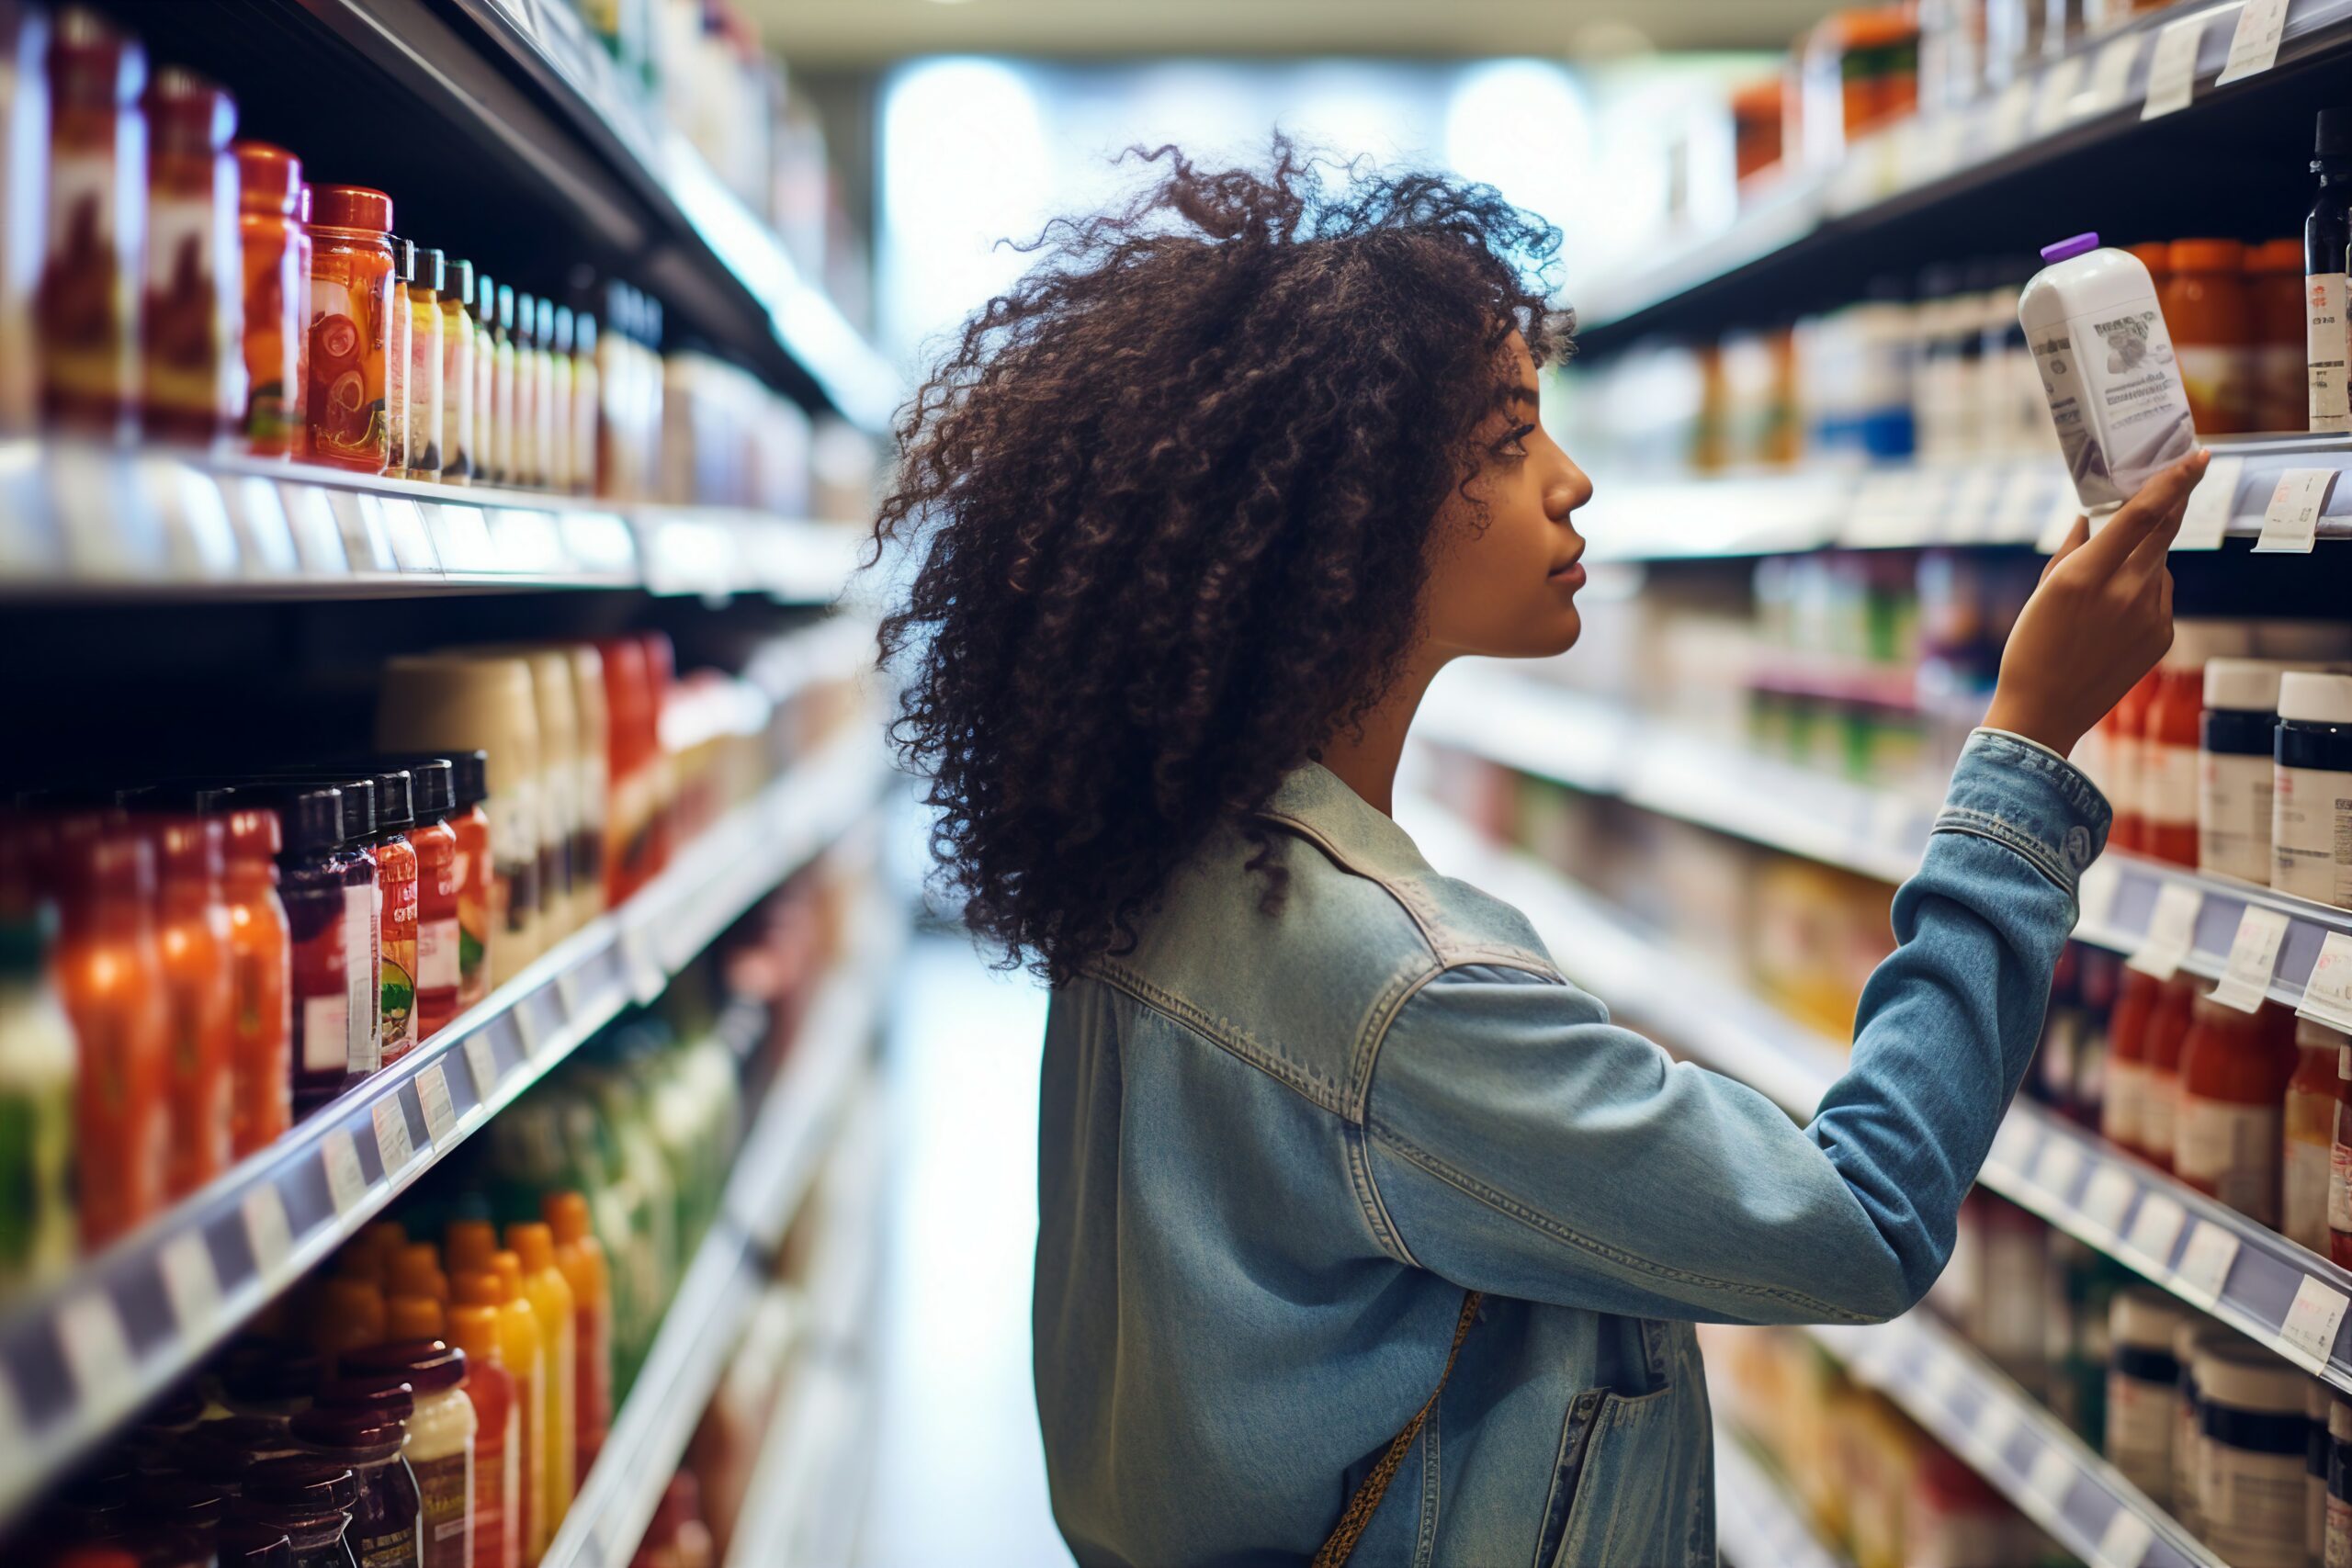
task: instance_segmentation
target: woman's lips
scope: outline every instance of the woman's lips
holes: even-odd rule
[[[1586,582],[1586,570],[1578,561],[1572,561],[1562,567],[1554,569],[1548,575],[1549,581],[1573,591],[1581,588]]]

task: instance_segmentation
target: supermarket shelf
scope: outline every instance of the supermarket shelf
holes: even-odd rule
[[[739,1164],[718,1218],[701,1245],[662,1323],[630,1394],[615,1417],[606,1442],[542,1560],[541,1568],[603,1568],[630,1561],[733,1352],[746,1320],[763,1286],[773,1245],[738,1224],[749,1167]],[[771,1088],[741,1145],[746,1158],[762,1150],[763,1141],[782,1134],[803,1144],[793,1162],[799,1178],[789,1190],[775,1190],[762,1178],[750,1179],[763,1199],[797,1210],[842,1114],[879,1016],[904,932],[904,918],[877,911],[802,1019],[786,1067]],[[787,1105],[799,1112],[786,1122],[775,1114]],[[808,1070],[817,1062],[838,1064],[838,1068]]]
[[[2054,522],[2071,522],[2080,507],[2055,454],[2043,457],[1754,472],[1661,482],[1603,483],[1576,519],[1593,561],[1656,561],[1750,557],[1827,548],[1911,548],[1939,546],[2035,546]],[[2223,526],[2225,537],[2255,539],[2280,476],[2291,468],[2352,468],[2352,437],[2280,435],[2209,438],[2216,457],[2243,458]],[[2352,538],[2352,486],[2338,484],[2316,529],[2321,539]]]
[[[2216,99],[2244,99],[2293,72],[2340,58],[2352,43],[2352,0],[2289,0],[2277,62],[2268,73],[2216,90],[2241,7],[2230,3],[2178,5],[2084,40],[2075,52],[1954,112],[1918,116],[1857,141],[1835,170],[1792,174],[1756,196],[1728,225],[1644,246],[1629,270],[1578,288],[1577,307],[1585,334],[1609,346],[1676,324],[1702,297],[1769,289],[1830,263],[1899,267],[1910,259],[1886,255],[1888,235],[1900,221],[1934,209],[1942,220],[1935,234],[1946,255],[1971,207],[1997,214],[2020,183],[2046,178],[2059,160],[2122,138],[2138,138],[2165,146],[2199,134]],[[2155,37],[2175,22],[2198,28],[2195,99],[2187,110],[2143,123]]]
[[[2110,850],[2084,873],[2080,902],[2083,915],[2075,934],[2078,939],[2129,954],[2148,945],[2159,899],[2167,888],[2180,888],[2176,900],[2194,897],[2193,942],[2180,961],[2180,968],[2211,978],[2222,976],[2241,924],[2248,908],[2274,911],[2288,921],[2266,989],[2268,998],[2290,1008],[2301,1007],[2321,950],[2330,934],[2352,941],[2352,912],[2279,894],[2268,888]]]
[[[1862,1326],[1816,1325],[1806,1330],[1860,1382],[1884,1393],[2067,1550],[2100,1568],[2222,1568],[2222,1562],[2007,1377],[1924,1310],[1887,1323]]]
[[[0,442],[0,595],[86,595],[104,592],[214,599],[389,597],[436,592],[641,587],[659,594],[764,593],[792,603],[829,603],[841,595],[858,562],[857,530],[729,508],[632,505],[481,487],[453,487],[348,474],[320,467],[57,439],[24,438]]]
[[[1735,1568],[1852,1568],[1850,1559],[1820,1540],[1795,1500],[1743,1443],[1717,1421],[1713,1443],[1718,1542],[1722,1558]]]
[[[2030,1101],[2019,1100],[2006,1117],[1979,1179],[1985,1185],[2340,1388],[2352,1392],[2352,1342],[2340,1323],[2352,1296],[2352,1274]],[[1666,944],[1637,931],[1621,910],[1522,854],[1496,848],[1437,808],[1428,807],[1408,824],[1436,865],[1469,877],[1525,912],[1566,972],[1593,979],[1611,1004],[1648,1021],[1709,1066],[1748,1083],[1800,1117],[1809,1117],[1846,1064],[1843,1046],[1797,1023],[1729,980],[1702,973]]]
[[[195,1365],[244,1319],[320,1262],[447,1154],[633,1000],[650,1000],[725,925],[871,811],[890,778],[878,734],[855,725],[693,842],[642,894],[575,932],[397,1065],[368,1078],[188,1199],[0,1317],[0,1525],[101,1438]]]

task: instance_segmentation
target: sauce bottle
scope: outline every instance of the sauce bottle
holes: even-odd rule
[[[446,1307],[451,1300],[449,1279],[440,1267],[439,1253],[432,1243],[421,1241],[403,1244],[390,1255],[387,1267],[387,1288],[392,1294],[423,1297]]]
[[[355,1261],[347,1258],[339,1263],[338,1272],[320,1282],[311,1318],[309,1346],[330,1373],[339,1368],[342,1353],[382,1343],[385,1337],[385,1308],[382,1289],[368,1274],[365,1259]]]
[[[378,809],[377,831],[371,842],[377,862],[380,908],[379,1067],[402,1059],[417,1044],[417,993],[420,859],[409,837],[415,825],[411,773],[404,768],[382,769],[374,774]]]
[[[2143,1105],[2143,1157],[2165,1170],[2173,1170],[2177,1148],[2180,1088],[2179,1065],[2199,986],[2185,975],[2161,983],[2144,1032],[2149,1087]]]
[[[359,1493],[357,1477],[350,1467],[303,1454],[259,1461],[248,1468],[233,1517],[283,1530],[293,1551],[292,1568],[349,1568],[356,1562],[344,1541]]]
[[[494,874],[489,819],[483,806],[488,797],[488,756],[479,749],[452,750],[454,805],[449,820],[458,849],[458,1005],[461,1010],[475,1005],[489,994],[492,934],[491,918]]]
[[[569,455],[571,467],[571,487],[575,494],[595,494],[600,412],[602,406],[596,319],[583,310],[574,317],[574,348],[571,363],[572,389],[571,405],[572,427],[569,441]]]
[[[484,1272],[460,1273],[452,1280],[454,1300],[448,1311],[450,1341],[466,1355],[468,1372],[466,1393],[476,1416],[475,1488],[471,1534],[473,1568],[519,1568],[523,1481],[522,1401],[513,1375],[506,1365],[495,1275]]]
[[[2261,432],[2299,432],[2307,427],[2306,325],[2302,279],[2302,245],[2294,238],[2269,241],[2248,248],[2245,265],[2256,325],[2256,358],[2254,424]]]
[[[51,125],[46,247],[35,313],[42,375],[42,412],[51,423],[100,436],[119,434],[138,400],[140,266],[145,213],[145,126],[137,106],[147,73],[140,44],[118,33],[84,6],[69,5],[56,15],[47,68]]]
[[[280,819],[275,809],[235,802],[225,816],[226,856],[223,892],[229,914],[232,1004],[231,1134],[232,1153],[239,1159],[273,1141],[290,1127],[292,1082],[291,938],[288,914],[278,891],[278,858],[284,851]]]
[[[541,755],[539,882],[547,920],[546,942],[549,944],[579,928],[589,916],[577,888],[571,850],[581,829],[579,742],[572,666],[562,649],[542,647],[522,651],[530,668]]]
[[[474,461],[477,479],[492,484],[503,484],[505,480],[497,396],[495,323],[497,286],[487,275],[478,276],[472,321],[475,345]]]
[[[333,785],[340,795],[341,827],[330,865],[332,877],[342,897],[343,951],[346,1001],[347,1080],[370,1076],[383,1065],[381,998],[386,898],[377,851],[379,837],[377,781],[372,777],[322,776],[315,770],[302,769],[275,780],[275,784],[311,786]],[[297,1081],[297,1113],[302,1113],[303,1087]],[[294,868],[282,865],[290,885]]]
[[[522,1289],[520,1262],[512,1252],[499,1251],[492,1255],[492,1276],[497,1284],[502,1339],[509,1367],[515,1369],[517,1397],[522,1407],[523,1481],[520,1540],[523,1563],[536,1563],[544,1553],[552,1530],[549,1520],[550,1459],[556,1436],[552,1428],[553,1401],[547,1345],[536,1315]]]
[[[653,855],[654,775],[646,745],[651,728],[651,703],[645,649],[635,637],[607,638],[597,645],[604,678],[607,728],[608,813],[605,858],[606,908],[616,908],[650,876]]]
[[[305,437],[307,398],[307,300],[311,263],[311,240],[296,213],[301,185],[301,164],[292,153],[268,143],[243,140],[232,144],[239,186],[239,241],[243,285],[242,324],[245,397],[241,430],[246,452],[258,457],[287,457]]]
[[[2144,719],[2140,767],[2141,848],[2155,858],[2193,868],[2199,857],[2199,740],[2203,713],[2204,669],[2209,659],[2250,653],[2251,633],[2236,623],[2183,619],[2176,622],[2174,641],[2160,661]]]
[[[159,869],[156,929],[169,1028],[167,1112],[170,1138],[165,1192],[175,1199],[194,1191],[228,1167],[232,1145],[234,987],[230,916],[223,891],[225,830],[216,816],[141,814],[138,819],[153,847]]]
[[[63,1272],[74,1260],[76,1230],[73,1177],[77,1052],[73,1029],[51,977],[57,921],[52,905],[13,901],[0,911],[0,1187],[12,1196],[0,1209],[0,1301]]]
[[[458,908],[461,875],[458,834],[448,822],[455,810],[454,769],[447,759],[401,759],[411,774],[415,823],[407,835],[418,864],[417,967],[415,971],[418,1041],[428,1040],[454,1017],[458,1010],[461,941]]]
[[[445,258],[439,250],[410,246],[413,265],[407,284],[411,325],[411,352],[407,377],[409,440],[407,478],[419,481],[438,481],[443,460],[445,402],[443,380],[444,326],[439,296],[445,281]]]
[[[2113,812],[2109,839],[2111,847],[2138,852],[2146,850],[2147,826],[2143,808],[2146,759],[2145,730],[2148,711],[2162,678],[2160,671],[2152,669],[2121,697],[2102,725],[2112,724],[2105,751],[2109,774],[2107,782]]]
[[[454,257],[447,261],[438,305],[443,320],[443,459],[440,477],[447,483],[470,484],[474,477],[473,450],[474,336],[470,310],[474,275],[470,261]]]
[[[540,489],[560,490],[563,487],[555,436],[560,423],[557,407],[559,393],[555,372],[554,306],[545,296],[534,299],[533,369],[537,429],[535,438]]]
[[[35,309],[46,234],[44,222],[51,125],[46,66],[51,28],[46,10],[13,4],[0,11],[0,202],[10,218],[0,223],[0,430],[20,434],[33,426],[40,397],[40,368],[36,349]]]
[[[510,1224],[505,1235],[512,1254],[520,1262],[522,1292],[531,1306],[544,1342],[548,1382],[547,1528],[550,1535],[560,1527],[575,1492],[579,1427],[578,1389],[577,1301],[556,1258],[552,1230],[543,1222]]]
[[[342,1091],[355,1051],[365,1048],[355,1042],[346,889],[355,859],[343,846],[342,791],[331,786],[258,782],[239,789],[240,803],[270,810],[279,823],[278,897],[284,912],[288,947],[290,1104],[293,1117],[303,1117]]]
[[[420,1498],[419,1568],[466,1568],[473,1560],[470,1540],[476,1489],[478,1417],[468,1394],[468,1364],[464,1350],[435,1337],[410,1337],[352,1356],[345,1364],[362,1380],[405,1383],[413,1393],[406,1455]]]
[[[571,1288],[575,1306],[574,1337],[577,1438],[574,1474],[584,1481],[604,1444],[612,1416],[613,1307],[609,1264],[601,1242],[591,1228],[587,1201],[581,1192],[567,1190],[548,1193],[542,1198],[542,1213],[553,1237],[555,1259]]]
[[[2331,1144],[2328,1199],[2329,1258],[2340,1267],[2352,1267],[2352,1042],[2338,1052],[2338,1099]]]
[[[494,350],[492,389],[494,462],[502,483],[522,489],[529,480],[523,466],[525,437],[517,423],[521,392],[518,387],[515,297],[511,286],[500,285],[496,287],[493,325]]]
[[[412,1399],[404,1393],[394,1406],[373,1408],[322,1404],[293,1418],[289,1429],[305,1451],[329,1464],[348,1466],[357,1483],[345,1543],[360,1565],[404,1568],[418,1562],[421,1500],[414,1478],[402,1458],[407,1438],[402,1418],[393,1413],[412,1406]]]
[[[169,1027],[162,963],[153,915],[155,878],[153,847],[143,839],[117,826],[72,838],[64,851],[61,937],[55,955],[55,983],[80,1048],[75,1134],[78,1196],[84,1247],[91,1251],[131,1229],[162,1207],[170,1146],[164,1089],[168,1075]]]
[[[2179,1060],[2180,1092],[2174,1168],[2182,1180],[2274,1229],[2279,1224],[2283,1100],[2296,1066],[2290,1015],[2268,1004],[2251,1016],[2202,994],[2197,997]]]
[[[2285,1159],[2282,1187],[2280,1230],[2292,1241],[2324,1256],[2329,1252],[2329,1211],[2335,1125],[2343,1092],[2338,1065],[2347,1036],[2312,1020],[2296,1019],[2294,1035],[2298,1064],[2287,1089],[2284,1109]]]
[[[308,415],[311,460],[362,473],[385,472],[391,454],[387,377],[395,321],[395,260],[389,236],[392,220],[392,201],[380,191],[348,186],[315,186],[308,225],[313,246],[309,330]]]
[[[2304,297],[2306,307],[2309,429],[2316,434],[2352,431],[2352,400],[2347,400],[2347,271],[2352,269],[2352,108],[2341,107],[2319,111],[2312,172],[2318,176],[2318,187],[2304,231]]]
[[[143,99],[152,141],[141,324],[145,422],[148,434],[166,439],[207,444],[231,431],[244,410],[238,173],[228,149],[237,116],[234,102],[225,91],[182,67],[167,66],[156,71]]]
[[[2252,300],[2245,283],[2245,246],[2232,240],[2197,239],[2174,242],[2171,252],[2172,276],[2163,288],[2162,303],[2196,429],[2209,435],[2242,433],[2253,428],[2255,328]]]
[[[2143,1153],[2147,1145],[2145,1123],[2147,1098],[2151,1090],[2147,1055],[2147,1030],[2161,985],[2153,976],[2129,969],[2122,974],[2109,1028],[2109,1043],[2100,1122],[2101,1134],[2119,1146],[2133,1153]]]
[[[413,309],[411,294],[415,270],[415,249],[412,242],[394,236],[390,241],[393,255],[391,305],[386,360],[385,403],[389,432],[385,473],[396,477],[403,477],[410,464],[410,430],[411,400],[409,384],[413,331]]]
[[[502,293],[502,323],[508,326],[514,356],[513,482],[520,488],[544,489],[546,481],[544,456],[540,446],[542,381],[537,300],[528,294],[513,295],[513,317],[510,324],[505,315],[506,297]]]

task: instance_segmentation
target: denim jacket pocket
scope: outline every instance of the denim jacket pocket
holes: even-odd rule
[[[1673,1452],[1684,1392],[1679,1382],[1636,1396],[1595,1389],[1579,1395],[1570,1405],[1533,1568],[1588,1568],[1673,1561],[1665,1549],[1689,1533],[1679,1511],[1688,1502]]]

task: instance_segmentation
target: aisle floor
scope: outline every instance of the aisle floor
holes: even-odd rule
[[[1071,1562],[1050,1517],[1032,1383],[1030,1315],[1035,1217],[1037,1077],[1046,994],[1027,978],[993,973],[961,934],[918,937],[903,969],[888,1061],[898,1177],[890,1205],[876,1466],[855,1551],[858,1568],[910,1568],[950,1562],[965,1568],[1048,1568]]]

